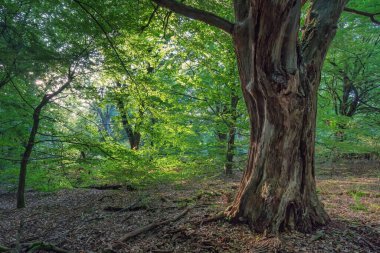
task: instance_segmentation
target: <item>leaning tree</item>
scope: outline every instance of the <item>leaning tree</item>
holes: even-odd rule
[[[153,0],[156,4],[193,19],[202,21],[231,35],[236,54],[242,91],[250,118],[251,135],[250,140],[250,148],[247,166],[234,202],[226,211],[226,215],[233,221],[248,222],[254,230],[276,233],[283,230],[309,231],[317,226],[327,224],[329,218],[317,196],[316,190],[314,162],[317,98],[317,92],[320,82],[322,65],[329,46],[336,32],[338,20],[348,0],[312,0],[302,29],[300,27],[301,7],[307,1],[295,0],[233,0],[235,22],[231,22],[212,13],[195,8],[173,0]],[[364,13],[375,22],[374,15]],[[352,12],[356,10],[345,9]]]

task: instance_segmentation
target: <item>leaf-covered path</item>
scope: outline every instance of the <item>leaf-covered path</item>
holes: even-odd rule
[[[81,189],[65,190],[53,193],[27,192],[28,206],[20,211],[14,208],[15,199],[14,194],[2,192],[0,196],[0,246],[15,247],[19,235],[21,244],[37,241],[42,241],[73,252],[98,252],[106,250],[117,252],[270,252],[276,249],[282,252],[380,252],[380,213],[379,164],[372,162],[350,162],[335,165],[333,175],[328,165],[323,165],[319,173],[318,190],[321,198],[332,220],[329,226],[319,229],[312,234],[292,233],[283,233],[280,238],[266,238],[260,234],[253,234],[246,225],[233,225],[223,220],[201,223],[227,207],[238,187],[240,174],[228,179],[220,176],[189,182],[179,182],[174,185],[163,185],[144,190],[134,191],[130,189],[112,190]],[[122,242],[119,240],[128,233],[149,224],[172,219],[189,207],[189,211],[175,221],[158,226]]]

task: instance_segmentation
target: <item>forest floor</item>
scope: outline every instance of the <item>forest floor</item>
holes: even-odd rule
[[[226,178],[220,175],[196,180],[177,182],[176,184],[152,186],[148,189],[136,191],[127,187],[117,190],[78,189],[46,193],[31,191],[27,193],[27,207],[21,210],[14,209],[15,198],[13,193],[0,192],[0,245],[11,247],[37,241],[43,241],[73,252],[276,252],[340,252],[380,252],[380,163],[372,161],[346,161],[338,164],[319,164],[317,186],[319,194],[331,219],[330,224],[310,234],[297,233],[283,233],[279,238],[269,237],[254,233],[245,224],[235,225],[223,220],[201,223],[226,208],[232,200],[239,184],[241,173],[237,173],[231,178]],[[156,221],[167,221],[166,223],[123,241],[122,237],[132,231],[152,223],[159,225]],[[173,217],[183,214],[178,220],[169,222]]]

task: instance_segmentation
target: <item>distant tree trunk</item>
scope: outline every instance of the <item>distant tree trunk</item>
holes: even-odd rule
[[[131,123],[129,122],[127,113],[124,102],[122,97],[116,97],[116,99],[118,110],[120,114],[123,127],[123,128],[127,135],[129,143],[130,143],[130,148],[134,150],[138,150],[140,145],[141,135],[141,134],[137,129],[137,124],[133,127]],[[119,82],[116,82],[116,86],[120,89],[124,86]],[[139,117],[143,117],[143,113],[140,109],[139,113]]]
[[[301,43],[299,43],[299,29],[301,9],[301,0],[291,1],[235,0],[234,5],[236,23],[232,23],[211,13],[196,9],[171,0],[153,0],[158,4],[191,18],[197,19],[219,28],[232,35],[237,59],[243,96],[247,106],[251,127],[250,148],[246,170],[241,181],[238,193],[231,207],[225,213],[233,221],[247,222],[254,230],[275,233],[285,230],[309,231],[328,222],[329,218],[317,196],[315,179],[314,156],[317,101],[317,91],[319,86],[322,66],[328,47],[335,34],[338,20],[347,0],[311,0],[311,6],[306,18]]]
[[[111,115],[113,107],[108,105],[106,105],[105,112],[103,112],[102,108],[98,107],[99,108],[96,108],[98,114],[101,120],[102,124],[102,125],[104,129],[107,133],[108,136],[112,136],[111,119]]]
[[[358,92],[356,88],[352,82],[348,77],[349,76],[345,75],[343,77],[343,93],[342,102],[340,105],[340,114],[348,117],[352,117],[356,112],[360,104],[359,102],[360,98]]]
[[[214,113],[217,115],[223,115],[227,114],[228,109],[226,105],[222,103],[223,104],[217,104]],[[223,142],[225,142],[227,139],[227,133],[225,131],[221,131],[218,126],[218,129],[216,130],[216,134],[218,141]]]
[[[231,175],[233,172],[233,164],[234,164],[233,160],[235,152],[236,125],[237,123],[237,104],[238,106],[239,97],[236,91],[232,90],[231,94],[230,109],[230,115],[231,117],[229,123],[229,128],[227,145],[226,154],[226,159],[224,168],[226,176],[227,175]]]
[[[128,120],[128,118],[125,110],[123,101],[120,99],[119,98],[117,102],[118,104],[119,110],[124,131],[126,132],[130,145],[131,149],[136,150],[140,149],[139,148],[141,137],[141,133],[133,129]]]

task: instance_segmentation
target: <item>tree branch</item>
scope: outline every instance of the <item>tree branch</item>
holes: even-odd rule
[[[380,21],[376,20],[375,17],[376,15],[380,15],[380,11],[379,13],[370,13],[354,9],[346,7],[345,6],[344,11],[359,15],[367,17],[369,17],[372,22],[377,25],[380,25]],[[301,0],[301,5],[303,6],[309,0]]]
[[[369,17],[372,22],[377,25],[380,25],[380,21],[376,20],[375,17],[376,15],[380,15],[380,13],[370,13],[358,10],[353,9],[351,8],[346,7],[345,6],[344,11],[359,15],[367,17]]]
[[[152,0],[157,4],[174,12],[195,20],[198,20],[210,25],[221,29],[229,34],[232,34],[234,26],[234,24],[229,21],[214,14],[213,13],[201,10],[185,5],[174,0]]]

